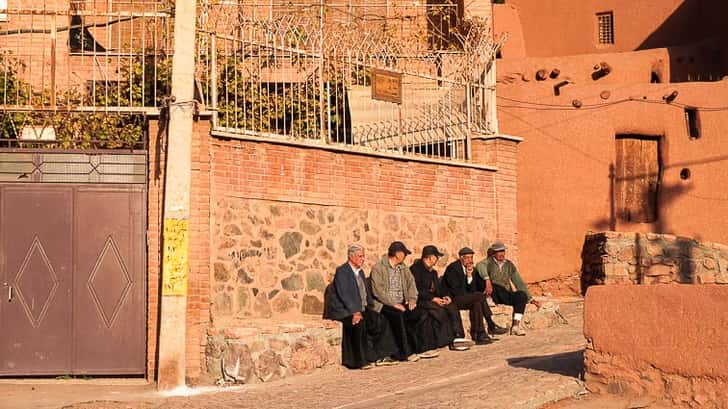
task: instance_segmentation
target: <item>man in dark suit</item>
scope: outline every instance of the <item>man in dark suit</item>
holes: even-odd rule
[[[418,293],[417,306],[431,316],[429,329],[426,333],[426,343],[429,349],[437,348],[448,345],[451,350],[463,351],[470,349],[466,343],[464,331],[459,309],[443,289],[435,267],[439,258],[444,255],[433,245],[425,245],[422,250],[421,258],[415,261],[410,268],[415,280]]]
[[[459,259],[448,265],[443,278],[442,285],[459,309],[466,309],[470,311],[471,336],[477,345],[490,344],[494,340],[487,334],[505,334],[507,330],[496,325],[492,318],[492,313],[486,301],[486,297],[477,280],[477,272],[475,273],[473,257],[475,251],[465,246],[458,253]],[[488,333],[483,324],[484,318],[488,325]]]
[[[397,347],[386,319],[372,309],[373,305],[373,299],[367,288],[362,266],[365,259],[364,249],[360,245],[354,244],[348,247],[348,261],[337,268],[335,274],[333,282],[327,289],[325,297],[326,301],[325,318],[339,320],[342,324],[342,364],[352,369],[368,369],[372,367],[372,363],[379,365],[389,365],[397,363],[389,357],[397,353]]]

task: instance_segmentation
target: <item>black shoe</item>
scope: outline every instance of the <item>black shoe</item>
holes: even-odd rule
[[[478,339],[475,341],[475,345],[486,345],[490,344],[494,342],[492,338],[488,337],[483,338]]]
[[[506,334],[510,331],[506,328],[504,328],[497,325],[495,325],[491,327],[488,327],[488,330],[489,334],[496,335],[501,335]]]

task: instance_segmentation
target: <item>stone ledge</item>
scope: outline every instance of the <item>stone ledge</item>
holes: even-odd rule
[[[337,321],[315,320],[292,323],[249,320],[245,325],[225,328],[210,328],[208,332],[206,352],[206,373],[204,381],[211,382],[252,383],[265,382],[294,375],[308,373],[317,368],[340,363],[341,324]]]
[[[700,242],[695,239],[666,234],[605,231],[586,235],[582,255],[582,272],[581,279],[582,295],[590,285],[613,284],[667,284],[671,283],[694,284],[728,284],[728,247],[720,243]]]
[[[541,303],[541,308],[537,309],[534,305],[528,303],[522,322],[526,329],[535,330],[545,329],[559,325],[565,324],[564,319],[560,314],[558,300],[548,297],[542,297],[536,296],[535,299]],[[511,326],[512,320],[512,307],[505,305],[489,305],[493,314],[493,319],[497,325],[507,328]],[[470,329],[469,310],[461,310],[461,316],[467,337],[469,337]]]

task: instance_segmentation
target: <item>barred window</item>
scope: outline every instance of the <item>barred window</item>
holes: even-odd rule
[[[614,44],[614,23],[613,12],[609,11],[610,12],[599,13],[597,14],[598,24],[598,36],[599,44]]]

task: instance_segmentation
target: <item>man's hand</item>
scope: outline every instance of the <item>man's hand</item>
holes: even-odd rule
[[[444,303],[444,305],[449,305],[452,301],[452,299],[448,296],[446,296],[442,298]]]
[[[485,281],[486,289],[485,287],[485,292],[486,296],[492,296],[493,292],[493,288],[492,283],[490,279],[486,279]]]
[[[439,297],[433,297],[432,301],[436,304],[440,306],[446,305],[444,299]]]
[[[407,302],[408,308],[411,311],[415,309],[416,307],[416,301],[413,301],[411,300]]]
[[[393,305],[394,308],[402,312],[404,312],[406,309],[404,305],[400,304],[397,304]]]
[[[353,315],[352,320],[352,325],[356,325],[363,320],[363,316],[361,312],[357,312]]]

